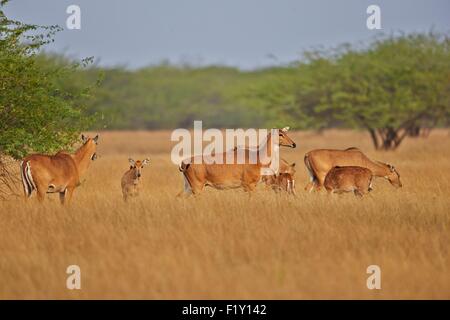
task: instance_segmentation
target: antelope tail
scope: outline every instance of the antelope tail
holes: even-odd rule
[[[184,185],[184,190],[177,195],[180,196],[183,192],[186,194],[192,194],[192,188],[188,177],[186,173],[186,172],[190,165],[190,163],[186,163],[182,162],[181,163],[179,167],[179,171],[182,173]]]
[[[32,191],[36,189],[32,176],[30,162],[28,161],[22,161],[20,164],[20,169],[21,177],[25,195],[28,199],[31,195]]]
[[[304,162],[310,178],[310,181],[313,183],[317,182],[318,180],[312,167],[309,159],[309,155],[307,153],[304,158]]]

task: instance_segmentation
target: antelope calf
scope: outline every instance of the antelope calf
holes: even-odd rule
[[[372,184],[373,174],[369,169],[361,167],[355,166],[347,166],[343,167],[333,167],[328,173],[325,178],[324,182],[324,186],[328,193],[336,193],[353,192],[357,196],[362,196],[366,194],[372,190]]]
[[[295,181],[292,174],[287,172],[283,172],[278,174],[278,176],[274,177],[274,181],[272,184],[272,189],[276,192],[280,191],[284,191],[290,194],[296,195],[295,188]]]
[[[333,167],[356,166],[369,169],[375,177],[382,177],[389,181],[391,185],[397,188],[402,187],[399,174],[395,167],[389,164],[369,159],[363,152],[356,148],[349,148],[344,150],[322,149],[313,150],[305,154],[304,161],[310,180],[305,189],[311,191],[314,189],[319,190],[324,184],[324,180],[327,174]]]
[[[294,176],[296,172],[295,167],[295,163],[291,164],[284,160],[285,159],[280,159],[280,171],[278,175],[266,176],[262,176],[262,180],[266,185],[268,187],[272,188],[275,192],[284,191],[290,194],[296,194],[295,189],[295,183]]]
[[[130,169],[123,174],[121,181],[122,192],[124,201],[128,201],[128,197],[133,197],[138,196],[139,192],[139,182],[141,175],[141,171],[143,167],[149,163],[149,159],[148,158],[142,161],[138,160],[136,161],[130,158],[129,157]]]

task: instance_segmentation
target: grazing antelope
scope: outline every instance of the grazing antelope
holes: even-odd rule
[[[212,163],[207,163],[210,161],[204,161],[207,156],[194,156],[182,161],[179,169],[182,173],[184,178],[184,192],[190,194],[197,194],[201,192],[205,186],[209,186],[219,190],[237,188],[243,188],[245,192],[250,192],[254,190],[257,184],[261,179],[261,168],[269,168],[272,154],[272,147],[271,134],[269,133],[266,139],[257,149],[257,151],[253,151],[248,148],[243,149],[245,160],[244,164],[238,164],[238,150],[235,148],[225,153],[215,155],[215,157],[222,157],[224,164]],[[297,146],[286,133],[290,129],[287,127],[278,131],[279,137],[278,146],[286,146],[294,148]],[[234,159],[233,164],[226,163],[226,156],[230,151]],[[250,163],[250,159],[255,155],[256,157],[256,163]],[[260,150],[267,150],[266,155],[261,154]],[[252,152],[256,152],[256,154],[251,155]],[[196,159],[201,161],[196,163]]]
[[[357,148],[349,148],[344,150],[322,149],[313,150],[307,153],[304,158],[305,165],[310,178],[310,181],[304,189],[310,191],[315,188],[318,190],[323,186],[326,175],[334,166],[357,166],[369,169],[375,177],[382,177],[388,180],[395,188],[402,187],[402,185],[398,171],[392,165],[376,161],[372,161]]]
[[[324,186],[328,193],[334,193],[353,192],[357,196],[362,196],[368,193],[372,190],[372,181],[373,177],[372,173],[369,169],[357,166],[346,166],[342,167],[336,166],[331,169],[327,174],[324,181]]]
[[[121,181],[122,192],[124,201],[128,201],[128,197],[133,197],[138,196],[139,192],[139,182],[141,175],[141,171],[143,167],[149,163],[149,159],[148,158],[142,161],[139,160],[135,161],[129,157],[130,169],[123,174]]]
[[[75,188],[80,185],[80,179],[86,172],[91,162],[97,158],[96,149],[99,137],[98,135],[94,138],[90,138],[82,135],[83,145],[73,154],[61,151],[56,154],[51,156],[39,154],[35,154],[25,157],[20,164],[20,170],[24,191],[26,198],[30,198],[34,190],[36,191],[38,200],[43,201],[46,193],[59,193],[61,203],[64,204],[66,200],[70,202]]]
[[[294,176],[296,171],[295,168],[295,163],[289,164],[285,159],[280,159],[280,167],[278,175],[264,176],[263,175],[262,180],[266,185],[267,187],[271,187],[275,192],[281,191],[285,191],[290,194],[296,194],[295,189],[295,183]]]

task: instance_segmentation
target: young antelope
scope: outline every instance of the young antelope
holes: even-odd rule
[[[149,159],[148,158],[142,161],[139,160],[135,161],[129,157],[130,169],[126,171],[122,177],[121,182],[122,192],[124,201],[127,201],[129,197],[133,197],[138,196],[139,190],[139,182],[141,175],[141,171],[143,167],[149,163]]]
[[[296,172],[295,167],[295,163],[289,164],[285,160],[281,159],[280,167],[280,171],[278,175],[267,176],[263,176],[262,180],[266,185],[266,187],[269,187],[276,192],[283,191],[287,192],[289,194],[296,194],[295,189],[295,183],[294,176]]]
[[[369,169],[361,167],[355,166],[347,166],[343,167],[335,166],[328,172],[325,178],[324,182],[324,186],[329,193],[336,193],[353,192],[357,196],[362,196],[366,194],[372,190],[372,184],[373,174]]]
[[[284,172],[275,177],[275,181],[272,187],[276,192],[281,190],[286,192],[290,194],[296,195],[295,188],[295,181],[292,174],[288,172]]]

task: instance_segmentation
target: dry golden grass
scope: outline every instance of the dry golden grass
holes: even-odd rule
[[[436,131],[427,139],[409,139],[395,152],[374,152],[367,134],[348,131],[328,131],[321,135],[306,133],[291,134],[299,146],[296,150],[282,149],[282,156],[297,163],[298,169],[296,177],[298,194],[296,198],[260,190],[250,199],[241,190],[225,191],[208,190],[197,198],[182,199],[174,197],[182,188],[182,179],[175,165],[170,162],[169,132],[105,132],[100,136],[99,159],[93,163],[81,187],[76,190],[72,207],[61,208],[56,195],[40,206],[35,199],[27,202],[21,199],[0,202],[0,298],[68,298],[231,299],[376,298],[450,298],[450,218],[450,137],[447,131]],[[356,199],[352,194],[329,198],[326,193],[305,193],[303,187],[307,181],[302,155],[308,150],[321,147],[344,148],[350,146],[361,147],[370,157],[395,164],[400,172],[404,188],[396,190],[383,180],[376,180],[373,192],[366,199]],[[124,204],[121,197],[120,179],[127,166],[128,155],[138,158],[149,156],[152,163],[143,171],[141,197],[133,203]],[[373,264],[380,265],[382,273],[382,290],[368,290],[366,286],[366,267]],[[81,267],[82,289],[70,291],[66,287],[66,267],[74,263]]]

